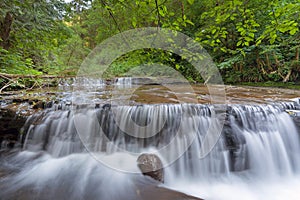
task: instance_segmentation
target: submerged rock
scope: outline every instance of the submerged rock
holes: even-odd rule
[[[147,176],[149,176],[156,180],[160,182],[164,182],[164,174],[162,162],[158,156],[154,154],[146,154],[146,153],[140,155],[137,160],[138,166],[143,174]]]

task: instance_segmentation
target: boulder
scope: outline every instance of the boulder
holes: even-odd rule
[[[158,156],[154,154],[149,154],[146,153],[142,154],[138,157],[137,162],[139,168],[144,175],[149,176],[158,181],[163,183],[164,181],[164,176],[163,165],[161,160]]]

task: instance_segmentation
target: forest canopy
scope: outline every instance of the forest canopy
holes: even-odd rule
[[[50,75],[75,75],[84,58],[99,44],[104,40],[120,32],[135,28],[148,27],[167,28],[181,32],[198,41],[210,54],[220,71],[225,83],[250,82],[297,82],[300,78],[299,50],[300,42],[299,22],[300,16],[300,2],[296,0],[210,0],[203,1],[187,0],[73,0],[69,1],[59,0],[1,0],[0,5],[0,61],[1,69],[0,86],[7,84],[21,86],[24,82],[4,76],[3,74]],[[110,68],[110,73],[116,76],[121,76],[132,67],[146,63],[160,63],[168,65],[181,72],[188,80],[199,82],[203,81],[186,60],[168,52],[152,49],[142,49],[123,56],[115,61]]]

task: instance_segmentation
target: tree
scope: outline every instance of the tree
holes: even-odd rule
[[[21,72],[24,68],[29,69],[29,68],[41,70],[40,66],[46,65],[51,59],[52,50],[62,44],[64,39],[68,37],[69,32],[67,27],[62,22],[65,5],[63,1],[57,0],[49,0],[51,1],[41,0],[38,1],[34,0],[21,1],[13,0],[5,0],[0,3],[0,11],[1,31],[0,30],[1,41],[0,46],[1,50],[1,63],[5,72]],[[13,70],[18,68],[18,66],[22,68],[18,70]],[[28,73],[31,70],[27,70]]]

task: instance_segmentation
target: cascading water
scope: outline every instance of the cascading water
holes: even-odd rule
[[[297,103],[283,103],[270,105],[228,105],[223,130],[217,142],[208,155],[202,158],[203,145],[209,129],[216,130],[222,125],[217,118],[217,106],[194,104],[170,104],[123,106],[106,105],[93,107],[67,105],[53,108],[29,117],[24,127],[27,132],[24,142],[24,151],[1,158],[0,171],[8,175],[0,180],[0,189],[1,199],[126,199],[130,200],[141,199],[153,199],[155,194],[156,182],[140,173],[136,163],[137,158],[141,153],[150,152],[158,154],[164,163],[165,181],[161,186],[170,188],[207,199],[247,199],[251,200],[270,199],[284,199],[295,200],[300,198],[298,191],[300,184],[300,159],[299,155],[300,149],[299,133],[291,117],[283,110],[290,109],[297,109]],[[183,199],[171,195],[159,199]],[[147,194],[147,188],[154,192]],[[167,146],[167,151],[161,151]]]
[[[230,113],[228,117],[228,121],[225,125],[223,132],[224,142],[219,141],[216,147],[209,156],[201,160],[191,157],[183,156],[169,169],[172,173],[170,180],[166,182],[170,187],[199,196],[200,195],[206,199],[247,199],[251,200],[266,199],[299,199],[300,197],[298,190],[300,186],[299,172],[300,168],[299,145],[299,133],[291,118],[287,113],[282,111],[282,109],[290,106],[284,105],[277,106],[271,105],[249,106],[229,106]],[[209,171],[203,170],[209,166],[205,161],[207,160],[215,164],[212,166],[219,166],[222,171],[217,173],[214,167],[210,167]],[[217,151],[217,156],[224,155],[223,164],[220,158],[212,157],[213,153]],[[197,151],[195,143],[188,149],[192,152]],[[180,173],[185,174],[178,180],[176,176]],[[198,173],[205,171],[205,176]],[[189,167],[183,164],[177,163],[184,163],[189,164]],[[173,169],[179,166],[182,166],[176,170]],[[197,168],[196,172],[191,169]]]

